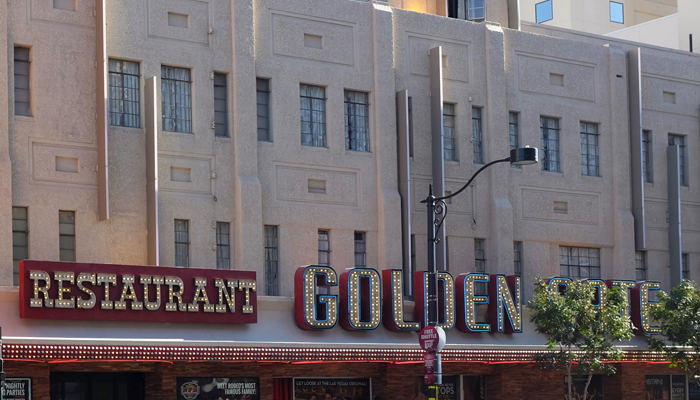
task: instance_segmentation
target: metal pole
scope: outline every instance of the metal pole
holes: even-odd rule
[[[435,264],[435,253],[436,249],[435,238],[435,227],[434,220],[435,216],[434,212],[435,206],[435,198],[432,189],[432,184],[429,187],[429,195],[427,199],[427,205],[428,259],[428,318],[427,325],[432,326],[437,326],[437,276]]]

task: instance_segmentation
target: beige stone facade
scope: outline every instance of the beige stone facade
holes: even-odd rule
[[[700,275],[700,175],[697,168],[700,152],[698,110],[700,103],[700,59],[696,55],[650,47],[641,48],[642,128],[652,132],[650,165],[654,182],[643,183],[644,214],[633,216],[635,156],[631,149],[629,52],[637,48],[628,42],[544,26],[527,25],[528,32],[394,8],[385,3],[342,0],[126,0],[105,2],[107,58],[138,62],[140,128],[107,127],[107,186],[101,185],[98,117],[104,102],[95,99],[103,62],[96,54],[100,20],[92,0],[0,2],[1,85],[7,92],[0,100],[9,110],[0,123],[0,285],[13,283],[12,207],[27,207],[29,259],[59,260],[59,210],[75,211],[76,261],[84,262],[146,265],[156,242],[149,243],[149,183],[156,180],[159,265],[175,266],[175,218],[189,221],[189,266],[201,268],[217,268],[216,221],[230,223],[231,268],[258,271],[259,295],[265,295],[264,225],[279,226],[279,295],[293,296],[292,275],[298,266],[318,263],[318,230],[330,231],[330,264],[337,272],[355,266],[354,232],[366,232],[366,266],[378,269],[410,268],[402,246],[402,231],[415,235],[415,270],[427,268],[425,199],[432,177],[430,79],[429,49],[442,46],[444,102],[455,104],[456,160],[444,162],[445,190],[455,191],[482,165],[474,163],[472,108],[481,109],[483,161],[487,162],[509,155],[509,113],[518,113],[519,146],[541,147],[541,116],[558,120],[560,172],[543,171],[541,164],[516,169],[500,163],[483,172],[472,187],[448,204],[446,260],[452,275],[475,270],[475,239],[484,239],[487,272],[510,274],[514,271],[513,242],[522,242],[524,285],[529,296],[534,278],[560,275],[560,246],[600,248],[600,278],[635,279],[635,250],[646,251],[649,279],[659,280],[667,290],[670,282],[667,164],[668,134],[684,136],[686,185],[681,187],[682,243],[691,279]],[[183,67],[191,72],[191,134],[163,131],[161,66]],[[302,83],[325,87],[326,147],[301,145],[300,90]],[[344,90],[369,93],[369,152],[346,150]],[[396,93],[404,89],[412,99],[412,155],[407,166],[397,163]],[[31,116],[15,115],[15,45],[30,48]],[[582,176],[581,122],[597,126],[599,176]],[[256,77],[269,79],[271,141],[257,140]],[[214,72],[226,74],[228,137],[215,136]],[[399,192],[399,169],[410,168],[411,193]],[[402,227],[402,196],[410,196],[411,225]],[[643,249],[635,244],[635,223],[645,222]],[[109,213],[100,219],[98,194],[106,194]],[[155,77],[155,101],[147,96],[147,79]],[[324,191],[310,190],[309,181],[324,182]],[[147,152],[147,141],[157,139],[157,152]],[[147,126],[149,114],[157,125],[155,131]],[[74,172],[62,170],[66,159]],[[157,170],[146,166],[156,160]]]

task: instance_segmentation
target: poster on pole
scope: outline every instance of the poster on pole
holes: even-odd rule
[[[5,385],[2,389],[2,400],[32,400],[32,378],[9,378],[9,377],[5,379]]]
[[[371,400],[371,378],[330,378],[294,378],[294,400]]]
[[[237,377],[233,378],[213,377],[177,377],[177,400],[259,400],[259,378],[245,378]]]

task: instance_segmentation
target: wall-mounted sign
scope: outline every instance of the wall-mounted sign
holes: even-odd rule
[[[2,389],[2,400],[32,400],[32,378],[9,378],[9,377],[5,379],[5,385]]]
[[[24,260],[20,262],[20,317],[45,319],[205,323],[257,323],[256,273],[251,271],[183,268],[37,261]]]
[[[330,378],[294,378],[294,399],[299,400],[371,400],[371,378]]]
[[[177,383],[178,391],[177,396],[177,400],[215,400],[224,399],[255,400],[259,399],[259,378],[247,378],[195,377],[191,378],[183,377],[177,377]]]

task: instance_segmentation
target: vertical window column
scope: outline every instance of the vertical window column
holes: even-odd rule
[[[486,273],[486,258],[485,239],[474,239],[475,270],[475,272],[482,273]],[[477,295],[486,295],[486,283],[477,283],[475,286],[475,291]]]
[[[60,261],[76,261],[76,245],[75,222],[75,211],[59,211],[59,237]]]
[[[318,261],[319,265],[330,265],[330,253],[329,230],[318,230]]]
[[[473,150],[474,154],[473,159],[474,164],[483,164],[483,149],[482,145],[483,137],[482,108],[472,107],[472,118]]]
[[[302,84],[300,87],[300,96],[301,142],[303,146],[322,147],[327,147],[326,140],[325,111],[325,87],[306,85]]]
[[[354,232],[354,245],[355,263],[355,267],[366,267],[366,232]]]
[[[555,118],[541,117],[541,144],[542,166],[542,171],[560,172],[559,141],[559,120]]]
[[[278,226],[266,225],[264,226],[265,266],[265,287],[267,296],[279,296],[279,249]]]
[[[581,163],[581,171],[582,175],[591,176],[600,176],[599,163],[599,148],[598,125],[596,124],[580,122],[580,129],[581,153],[582,160]]]
[[[345,90],[345,132],[346,150],[351,150],[365,152],[370,152],[369,129],[369,93],[363,92]]]
[[[26,47],[14,46],[14,103],[15,115],[32,116],[31,103],[31,83],[30,74],[31,70],[30,57],[30,49]]]
[[[444,160],[447,161],[458,161],[458,157],[456,139],[457,134],[456,131],[456,125],[455,104],[447,103],[443,103],[443,138]]]
[[[682,267],[682,278],[683,280],[687,280],[691,279],[690,276],[690,271],[689,267],[688,254],[686,253],[682,253],[682,259],[681,257]]]
[[[108,67],[109,71],[109,125],[139,128],[141,126],[140,122],[140,72],[139,63],[129,61],[113,59],[109,59]]]
[[[646,251],[636,251],[635,257],[636,275],[636,281],[643,281],[647,279],[647,259],[646,255],[647,255]]]
[[[228,110],[227,99],[228,95],[227,86],[227,75],[223,73],[214,73],[214,94],[215,128],[215,136],[222,137],[229,137],[228,124]]]
[[[270,124],[270,79],[256,78],[256,85],[257,107],[257,123],[258,141],[265,141],[272,142]]]
[[[175,251],[175,265],[181,267],[189,267],[189,220],[175,219],[174,224],[174,229],[175,237],[174,235]]]
[[[679,147],[679,158],[680,180],[682,186],[688,186],[688,183],[686,175],[686,151],[685,136],[673,134],[668,134],[668,142],[669,146],[676,145]]]
[[[414,156],[413,141],[413,112],[412,97],[408,96],[408,112],[409,134],[409,156],[412,157]]]
[[[643,176],[644,182],[653,182],[653,171],[652,164],[653,166],[652,145],[652,132],[648,130],[643,130],[642,135],[642,160]]]
[[[519,148],[519,113],[515,112],[509,112],[509,130],[510,150]],[[511,167],[514,168],[521,169],[522,167],[521,165],[511,164]]]
[[[12,214],[13,254],[13,284],[18,287],[19,283],[19,261],[24,260],[29,258],[28,247],[28,211],[27,207],[12,207]]]
[[[216,238],[217,260],[217,269],[230,269],[230,224],[227,222],[216,222]]]
[[[162,129],[165,131],[187,133],[192,133],[191,90],[191,70],[186,68],[182,68],[166,66],[161,66],[162,116]]]

